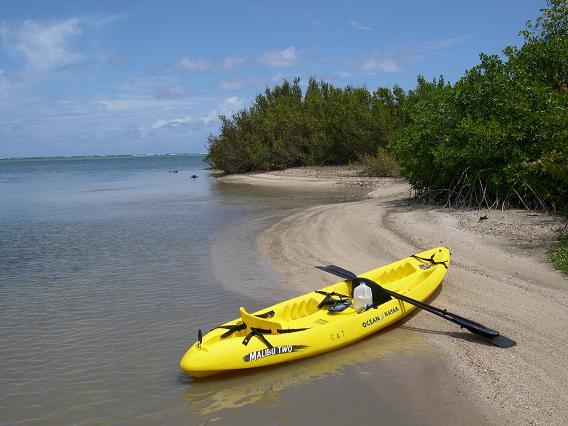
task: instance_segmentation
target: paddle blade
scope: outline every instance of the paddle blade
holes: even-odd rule
[[[479,336],[485,340],[497,346],[504,348],[508,348],[517,345],[514,341],[503,336],[497,331],[483,325],[461,316],[419,301],[380,286],[379,284],[371,280],[364,278],[359,279],[373,284],[379,287],[387,294],[400,300],[404,301],[452,322]],[[354,280],[358,278],[355,274],[336,265],[329,265],[325,266],[315,266],[319,269],[348,280]]]
[[[357,276],[352,272],[342,268],[335,265],[329,265],[325,266],[317,266],[315,267],[321,270],[335,275],[341,278],[348,280],[352,280],[357,278]]]
[[[501,348],[510,348],[516,345],[516,342],[502,335],[500,335],[492,337],[487,337],[480,334],[477,334],[477,336],[490,343]]]

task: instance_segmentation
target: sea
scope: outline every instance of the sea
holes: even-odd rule
[[[180,358],[196,339],[198,329],[208,330],[237,316],[240,305],[252,311],[296,295],[294,287],[285,282],[259,252],[256,241],[259,232],[292,212],[317,204],[349,202],[365,196],[354,189],[302,190],[267,188],[220,182],[200,154],[0,159],[0,424],[98,424],[335,424],[395,421],[410,424],[434,424],[442,419],[457,419],[462,413],[453,389],[440,374],[440,361],[421,336],[395,328],[344,349],[300,362],[201,380],[194,379],[178,369]]]

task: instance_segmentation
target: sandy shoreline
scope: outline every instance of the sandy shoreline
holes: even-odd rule
[[[452,264],[434,304],[479,321],[498,330],[517,341],[517,347],[505,350],[472,341],[454,325],[428,314],[413,315],[403,326],[426,336],[435,350],[443,355],[456,380],[485,417],[495,423],[566,424],[568,415],[568,333],[564,328],[568,320],[568,279],[552,268],[546,257],[547,246],[555,239],[562,223],[553,217],[522,211],[454,211],[412,205],[408,202],[409,186],[401,180],[358,177],[355,171],[344,168],[303,168],[276,172],[223,177],[223,181],[264,185],[286,186],[296,188],[341,185],[369,187],[369,200],[311,207],[287,217],[263,232],[259,238],[260,250],[289,283],[297,283],[300,290],[312,290],[334,280],[312,266],[332,262],[356,271],[363,271],[436,245],[447,245],[453,252]],[[480,221],[485,214],[489,219]]]

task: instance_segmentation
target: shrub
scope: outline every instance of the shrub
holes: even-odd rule
[[[305,165],[330,165],[345,164],[366,155],[376,153],[378,148],[387,145],[403,123],[399,100],[404,99],[404,91],[396,86],[393,90],[382,87],[372,94],[365,88],[337,88],[330,84],[310,79],[304,95],[296,78],[292,83],[285,81],[257,96],[251,107],[229,117],[222,116],[220,134],[209,137],[207,159],[212,167],[221,169],[228,173],[239,173],[254,170],[266,170]]]
[[[372,93],[365,88],[339,87],[310,78],[306,90],[303,94],[297,78],[291,82],[285,81],[257,96],[251,107],[229,117],[221,117],[220,135],[209,137],[207,157],[212,166],[233,173],[307,165],[334,165],[363,160],[368,175],[394,175],[398,171],[409,180],[418,195],[450,205],[495,207],[510,205],[558,211],[568,211],[568,3],[564,0],[548,0],[548,8],[521,33],[525,43],[520,47],[506,47],[502,56],[481,54],[479,64],[466,72],[453,86],[441,77],[430,82],[419,75],[416,88],[407,93],[396,85],[393,89],[380,87]]]
[[[563,234],[560,239],[560,243],[555,247],[553,249],[551,253],[551,257],[552,261],[556,267],[564,273],[568,274],[568,234]]]
[[[397,177],[400,173],[400,168],[394,155],[385,148],[379,148],[376,155],[371,155],[367,154],[363,155],[360,161],[363,167],[361,174],[365,176],[392,177]]]
[[[510,47],[505,49],[505,61],[497,56],[481,55],[481,63],[468,71],[454,86],[443,84],[443,80],[427,83],[419,79],[417,90],[409,94],[405,107],[406,127],[395,137],[391,146],[402,166],[401,170],[420,195],[452,205],[460,205],[492,207],[510,204],[541,209],[566,210],[568,206],[568,40],[568,6],[565,1],[551,0],[550,6],[534,24],[529,22],[528,29],[522,32],[526,43],[519,49]]]

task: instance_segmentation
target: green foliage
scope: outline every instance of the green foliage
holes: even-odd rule
[[[477,205],[496,206],[504,204],[515,204],[546,209],[568,209],[568,90],[566,86],[568,67],[568,7],[565,1],[551,0],[550,6],[534,24],[529,22],[527,30],[523,31],[526,43],[520,48],[507,47],[504,51],[506,60],[496,56],[481,55],[481,63],[470,70],[453,86],[443,84],[442,80],[430,84],[419,78],[417,89],[409,95],[405,109],[406,124],[391,146],[402,166],[402,174],[408,178],[419,194],[426,195],[453,205]]]
[[[551,253],[551,258],[553,263],[558,269],[567,274],[568,274],[568,234],[563,234],[560,239],[560,243],[555,247],[553,249]]]
[[[365,176],[392,177],[396,177],[400,175],[400,167],[395,157],[391,152],[384,148],[380,148],[375,155],[364,154],[360,161],[363,167],[361,174]]]
[[[310,79],[303,94],[298,79],[278,85],[257,96],[251,107],[230,117],[221,117],[220,135],[210,137],[208,159],[212,166],[230,173],[284,168],[289,166],[340,164],[363,160],[370,174],[393,174],[399,170],[391,154],[396,156],[402,175],[408,178],[418,194],[452,205],[487,206],[514,205],[568,211],[568,2],[564,0],[548,0],[548,6],[534,22],[529,21],[521,34],[525,38],[522,47],[505,47],[502,56],[481,54],[479,64],[469,70],[452,86],[441,77],[430,82],[418,75],[416,89],[406,92],[397,86],[391,89],[380,87],[371,93],[365,88],[337,88],[330,84]]]
[[[286,81],[258,95],[251,107],[230,117],[221,117],[220,135],[209,137],[207,159],[213,167],[221,169],[229,173],[237,173],[255,170],[266,170],[305,165],[326,165],[343,164],[354,161],[367,154],[376,153],[379,147],[386,146],[402,125],[402,115],[399,105],[400,99],[405,98],[401,88],[380,88],[372,94],[365,88],[337,88],[325,82],[319,82],[311,78],[303,95],[297,78],[291,83]]]

